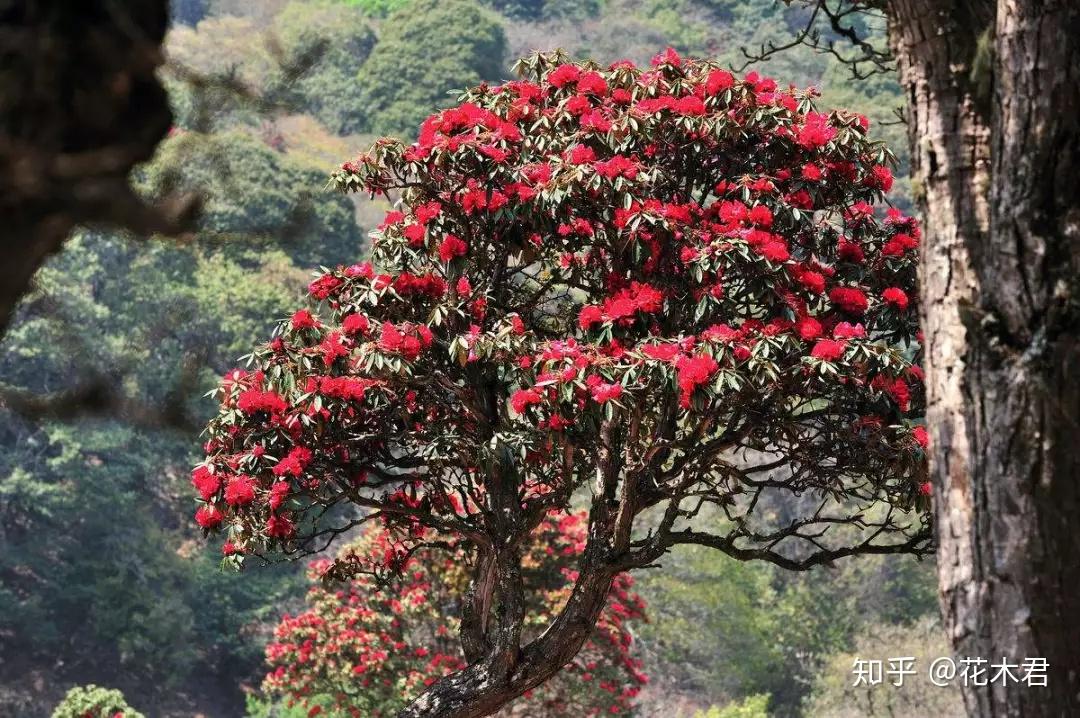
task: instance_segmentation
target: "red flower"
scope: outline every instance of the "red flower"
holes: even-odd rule
[[[596,153],[592,148],[586,145],[576,144],[568,151],[568,159],[573,164],[583,164],[590,163],[596,160]]]
[[[448,234],[439,245],[439,253],[440,259],[444,262],[449,262],[455,257],[464,256],[467,251],[468,247],[464,241],[452,234]]]
[[[647,356],[653,359],[661,361],[671,361],[675,356],[679,354],[679,347],[675,344],[655,344],[642,347],[642,352]]]
[[[828,124],[828,115],[812,112],[807,114],[806,123],[799,130],[796,136],[797,143],[806,149],[815,149],[823,146],[833,139],[837,131]]]
[[[206,466],[199,466],[194,469],[192,473],[192,483],[194,487],[198,492],[203,500],[207,501],[217,493],[221,486],[221,478],[215,474],[212,474]]]
[[[636,178],[638,171],[637,165],[631,160],[621,155],[615,155],[610,160],[604,161],[597,161],[592,165],[598,174],[612,180],[620,176],[630,179]]]
[[[411,246],[419,246],[423,243],[426,236],[426,231],[423,225],[419,224],[411,224],[405,227],[403,234]]]
[[[706,108],[703,101],[699,98],[693,95],[689,95],[678,100],[674,107],[675,111],[681,114],[689,116],[700,116],[706,114]]]
[[[904,255],[909,250],[917,249],[919,243],[917,239],[911,235],[904,233],[898,233],[886,242],[882,248],[882,256],[899,257]]]
[[[816,319],[809,316],[802,316],[796,322],[795,327],[800,337],[805,341],[811,341],[821,336],[823,329],[822,324]]]
[[[757,205],[749,210],[747,217],[750,222],[757,226],[768,229],[773,225],[773,215],[769,207],[762,205]]]
[[[866,331],[862,324],[858,323],[853,325],[848,322],[839,322],[833,331],[833,338],[838,339],[863,338],[866,337]]]
[[[273,467],[272,471],[275,475],[280,476],[288,474],[295,476],[299,476],[313,457],[311,450],[301,446],[296,446],[290,450],[287,456],[282,459]]]
[[[842,310],[851,314],[863,314],[869,305],[865,295],[861,290],[851,287],[837,287],[829,292],[829,299]]]
[[[586,305],[580,310],[578,320],[579,326],[583,331],[587,331],[595,324],[603,321],[603,312],[601,307],[593,305]]]
[[[585,73],[578,78],[576,87],[579,93],[589,93],[600,96],[607,95],[608,87],[606,82],[599,73],[592,71]]]
[[[291,325],[294,330],[299,330],[313,328],[320,326],[318,321],[314,318],[310,311],[305,309],[295,312],[291,319]]]
[[[759,253],[766,259],[773,262],[785,262],[790,256],[787,245],[782,241],[772,240],[767,242],[758,248]]]
[[[309,294],[315,298],[321,300],[326,299],[338,289],[343,284],[343,280],[338,277],[328,274],[320,277],[309,284]]]
[[[287,517],[274,514],[270,516],[266,524],[266,531],[269,536],[282,539],[291,537],[295,532],[295,526],[291,520]]]
[[[288,408],[285,401],[278,393],[271,391],[264,391],[252,388],[241,393],[237,401],[237,408],[242,412],[249,415],[261,412],[266,412],[272,414],[278,414],[283,412]]]
[[[893,182],[893,177],[891,172],[887,167],[880,165],[875,165],[871,170],[871,174],[864,179],[864,185],[887,192],[892,188]]]
[[[927,430],[924,426],[917,426],[912,430],[912,435],[917,444],[925,450],[929,444],[929,438]]]
[[[276,511],[282,504],[286,498],[289,492],[289,484],[285,481],[276,481],[271,488],[268,503],[271,509]]]
[[[233,506],[249,504],[255,497],[253,479],[248,476],[239,475],[231,477],[225,491],[225,502]]]
[[[611,129],[612,123],[598,110],[594,110],[581,117],[581,128],[584,130],[591,130],[600,133],[606,133]]]
[[[366,335],[370,327],[370,323],[367,317],[361,314],[350,314],[344,318],[342,325],[342,329],[344,333],[349,335],[362,334]]]
[[[798,280],[802,285],[815,294],[820,294],[824,292],[825,286],[825,278],[820,272],[814,271],[805,271],[798,275]]]
[[[710,356],[706,354],[699,354],[691,357],[684,356],[677,359],[675,364],[678,374],[678,383],[681,390],[680,404],[685,408],[690,407],[690,396],[695,389],[708,381],[718,368],[716,361]]]
[[[565,64],[558,67],[547,76],[547,81],[556,87],[561,88],[569,83],[576,82],[579,78],[581,74],[577,66],[570,64]]]
[[[203,529],[210,529],[216,527],[222,523],[224,516],[216,507],[209,505],[203,505],[195,512],[195,520]]]
[[[651,63],[654,67],[664,64],[668,64],[677,67],[681,66],[682,62],[681,58],[675,49],[669,46],[667,49],[652,58]]]
[[[528,389],[526,390],[519,390],[514,393],[511,398],[511,405],[515,413],[519,414],[524,414],[528,407],[541,402],[541,397],[538,391],[534,389]]]
[[[844,342],[835,340],[825,339],[817,341],[812,350],[811,356],[827,361],[833,362],[841,358],[845,350],[846,346]]]
[[[707,77],[705,85],[705,91],[707,95],[714,96],[719,94],[730,88],[734,85],[734,79],[731,73],[721,70],[712,70]]]
[[[601,382],[592,388],[592,396],[595,401],[602,404],[618,398],[623,392],[623,387],[617,383],[605,383]]]
[[[324,365],[329,368],[337,358],[349,355],[349,350],[342,342],[342,337],[340,333],[336,332],[330,332],[324,339],[319,348],[322,353]]]
[[[891,287],[884,290],[881,297],[889,304],[902,311],[908,309],[909,300],[908,296],[902,289],[895,287]]]
[[[438,201],[431,201],[415,208],[414,213],[417,221],[422,225],[426,225],[440,214],[442,207]]]

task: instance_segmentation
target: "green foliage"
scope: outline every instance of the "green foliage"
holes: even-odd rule
[[[764,694],[751,695],[740,701],[730,703],[722,707],[714,705],[705,711],[698,711],[693,718],[769,718],[768,710],[769,696]]]
[[[274,20],[273,32],[284,52],[284,68],[275,81],[289,106],[312,114],[331,130],[338,133],[354,132],[360,129],[364,115],[356,76],[375,44],[375,35],[367,20],[367,9],[358,3],[344,5],[306,2],[292,2]],[[396,7],[405,3],[388,0],[377,4]]]
[[[820,665],[831,655],[846,649],[860,632],[913,622],[936,611],[936,591],[932,566],[908,558],[868,556],[839,563],[836,567],[792,575],[767,565],[737,562],[704,549],[680,547],[665,560],[663,571],[642,575],[641,592],[650,604],[664,607],[663,618],[644,627],[641,633],[654,677],[673,691],[688,691],[718,704],[725,698],[770,693],[774,710],[785,715],[796,711]]]
[[[776,595],[771,585],[772,571],[766,566],[729,560],[701,547],[680,547],[665,560],[663,570],[644,574],[640,586],[645,599],[663,606],[663,618],[642,628],[641,639],[665,669],[659,672],[676,677],[679,683],[707,690],[714,696],[771,691],[783,666],[784,658],[776,637],[781,627],[771,608],[776,604]]]
[[[413,0],[337,0],[347,6],[360,9],[365,14],[371,17],[383,18],[410,5]]]
[[[143,714],[129,706],[123,694],[117,690],[104,688],[92,684],[84,686],[77,686],[70,689],[63,700],[52,713],[52,718],[144,718]]]
[[[485,4],[512,19],[529,21],[562,19],[567,20],[581,19],[593,17],[599,13],[603,4],[602,0],[485,0]]]
[[[446,91],[507,75],[505,23],[517,49],[565,47],[573,53],[608,62],[628,56],[642,64],[664,46],[741,64],[740,47],[787,39],[806,17],[804,9],[767,0],[433,0],[302,0],[269,2],[173,0],[169,57],[213,79],[196,90],[171,75],[168,82],[178,127],[212,132],[182,132],[165,143],[156,162],[140,176],[148,194],[184,188],[208,195],[207,212],[198,241],[185,247],[82,232],[37,277],[39,290],[23,304],[16,323],[0,345],[0,384],[45,393],[63,390],[88,373],[115,380],[134,403],[203,416],[208,408],[198,397],[292,306],[313,265],[355,261],[366,252],[350,201],[322,192],[328,168],[348,155],[339,147],[315,153],[259,130],[268,113],[307,112],[333,133],[390,132],[411,136],[427,113],[452,102]],[[213,672],[225,684],[250,678],[261,659],[260,625],[273,621],[301,585],[289,569],[255,570],[243,579],[218,571],[219,556],[194,548],[186,473],[191,460],[189,434],[133,425],[126,420],[27,423],[0,409],[0,658],[17,653],[53,666],[57,656],[90,656],[101,677],[122,676],[129,696],[160,681],[168,693],[191,677]],[[909,622],[936,609],[930,567],[882,556],[796,577],[687,550],[670,559],[672,573],[645,575],[645,592],[663,616],[643,631],[651,675],[725,708],[753,705],[753,694],[773,693],[773,710],[795,713],[809,680],[815,680],[808,716],[866,715],[861,698],[844,698],[839,683],[849,679],[851,646],[879,633],[901,646]],[[792,81],[820,85],[828,105],[847,106],[870,116],[874,132],[898,152],[897,190],[902,210],[908,207],[906,139],[901,125],[887,125],[903,99],[892,76],[856,81],[833,59],[801,48],[778,55],[757,70]],[[253,702],[248,712],[261,718],[300,718],[307,710]],[[263,106],[225,86],[234,81],[272,106]],[[315,119],[303,117],[305,139],[320,131]],[[950,715],[950,709],[925,708],[920,715]],[[353,137],[341,141],[350,151],[361,144]],[[21,702],[12,715],[31,715]],[[192,367],[191,386],[181,382]]]
[[[946,716],[963,715],[964,711],[958,681],[939,687],[927,680],[926,671],[935,658],[952,655],[943,630],[935,618],[927,616],[913,623],[892,625],[868,624],[851,640],[852,650],[841,650],[824,661],[814,680],[811,693],[803,707],[803,714],[815,718],[921,718],[925,716]],[[889,679],[874,687],[853,685],[853,668],[856,659],[883,661],[887,668],[889,657],[913,656],[915,669],[922,675],[909,677],[899,689]]]
[[[248,693],[245,699],[245,705],[246,709],[244,718],[309,718],[309,712],[313,705],[323,705],[326,701],[314,696],[309,702],[309,706],[297,702],[290,707],[285,699],[277,700],[269,699]]]
[[[412,136],[424,118],[436,109],[450,105],[449,91],[505,75],[506,39],[498,18],[472,0],[418,0],[390,17],[382,25],[378,42],[359,74],[359,106],[365,114],[363,130],[374,133]]]
[[[363,254],[363,240],[353,218],[354,208],[349,199],[327,193],[325,168],[308,166],[275,149],[248,132],[232,130],[210,135],[193,132],[180,133],[162,144],[155,160],[143,173],[141,185],[151,195],[177,190],[198,192],[207,197],[202,216],[202,239],[220,245],[227,256],[239,261],[250,256],[253,248],[276,246],[286,251],[291,261],[300,267],[351,262]],[[231,242],[240,235],[245,242]]]
[[[92,655],[101,675],[123,675],[127,687],[144,683],[173,691],[199,671],[212,669],[225,680],[245,678],[260,663],[261,647],[255,639],[233,640],[237,633],[276,617],[276,602],[299,590],[289,568],[260,572],[246,579],[220,572],[216,553],[188,543],[195,537],[188,524],[187,471],[193,459],[187,433],[128,424],[122,415],[103,420],[27,422],[5,412],[0,423],[0,490],[0,631],[5,637],[5,648],[28,657],[47,655]],[[295,280],[276,272],[246,270],[223,253],[86,234],[75,239],[37,275],[37,291],[23,302],[17,321],[0,346],[0,372],[6,384],[41,394],[71,386],[91,376],[116,381],[127,401],[167,413],[178,406],[198,415],[208,409],[197,398],[208,382],[235,360],[236,349],[266,331],[266,311],[280,314],[296,297]],[[191,387],[179,381],[191,360],[204,361]],[[284,253],[269,253],[278,267],[292,267]],[[232,301],[243,303],[244,311],[234,312]]]

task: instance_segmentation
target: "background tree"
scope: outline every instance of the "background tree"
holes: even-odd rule
[[[34,680],[25,678],[35,665],[52,665],[47,691],[107,678],[157,715],[202,711],[192,705],[188,685],[198,680],[201,700],[213,701],[234,716],[239,709],[238,685],[258,670],[262,656],[262,625],[303,588],[295,571],[283,566],[247,582],[219,571],[220,552],[202,550],[192,539],[184,468],[191,464],[190,431],[213,407],[201,396],[244,350],[300,297],[312,261],[355,256],[365,250],[348,199],[312,196],[326,178],[300,157],[269,147],[251,131],[237,129],[217,134],[177,132],[164,143],[154,163],[140,169],[133,185],[151,197],[172,191],[198,191],[208,196],[195,243],[137,241],[114,232],[82,231],[35,276],[34,290],[22,301],[0,351],[0,477],[0,605],[5,683],[33,690]],[[0,712],[39,717],[43,710],[0,694]],[[283,227],[290,241],[273,241]],[[44,694],[49,709],[58,699]]]
[[[503,76],[506,59],[506,42],[503,30],[496,17],[472,0],[416,0],[387,19],[378,42],[357,80],[358,107],[364,108],[364,129],[408,137],[432,109],[450,104],[450,91],[487,80],[493,80]]]
[[[909,625],[894,625],[863,632],[856,637],[853,651],[841,651],[829,658],[829,668],[821,672],[816,678],[805,709],[807,715],[823,718],[858,718],[889,715],[909,716],[923,714],[930,709],[932,715],[949,716],[961,715],[964,711],[959,682],[939,686],[928,680],[906,680],[899,689],[888,681],[874,686],[853,686],[852,667],[858,659],[866,660],[871,657],[909,656],[915,658],[915,666],[926,669],[937,659],[952,654],[948,642],[936,620],[926,617]]]
[[[646,72],[624,62],[607,69],[537,54],[519,65],[526,80],[468,91],[461,105],[426,119],[415,145],[384,139],[334,176],[341,190],[400,195],[400,208],[386,215],[369,262],[322,273],[308,290],[327,312],[298,311],[253,357],[253,370],[228,373],[219,394],[223,409],[208,428],[207,459],[192,475],[202,501],[195,518],[207,530],[227,532],[230,554],[306,553],[354,526],[381,519],[399,542],[394,550],[335,567],[342,577],[357,569],[400,572],[411,553],[441,541],[466,541],[476,566],[463,602],[459,637],[468,666],[434,683],[401,716],[481,716],[545,682],[577,654],[601,612],[616,575],[654,562],[679,543],[710,546],[741,560],[762,559],[796,571],[859,553],[923,552],[927,547],[921,406],[913,294],[918,226],[896,210],[878,219],[872,206],[891,185],[887,150],[868,140],[863,117],[816,111],[811,96],[753,74],[740,81],[712,63],[684,61],[669,49]],[[538,638],[527,640],[520,550],[536,525],[580,496],[589,503],[589,534],[566,605]],[[783,503],[783,511],[755,512],[765,496]],[[695,517],[709,505],[718,517],[704,527]]]

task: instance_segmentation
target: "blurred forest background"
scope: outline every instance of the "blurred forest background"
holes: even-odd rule
[[[381,218],[386,203],[347,199],[324,191],[328,172],[382,134],[408,136],[459,87],[507,78],[512,60],[533,50],[562,47],[576,57],[643,62],[670,44],[683,54],[716,57],[740,69],[746,62],[741,49],[788,41],[808,21],[804,10],[762,0],[174,0],[165,74],[176,125],[150,164],[137,171],[137,185],[150,196],[188,189],[206,197],[199,232],[179,242],[82,229],[42,270],[0,346],[0,387],[9,398],[0,418],[0,716],[46,717],[70,686],[92,683],[118,688],[147,716],[300,716],[260,693],[264,646],[280,614],[301,608],[306,585],[301,564],[251,568],[244,578],[220,570],[217,547],[206,547],[190,517],[193,506],[188,474],[198,451],[197,430],[214,409],[202,395],[300,301],[312,268],[362,259],[368,232]],[[665,559],[666,571],[637,576],[653,621],[635,636],[650,682],[640,701],[638,714],[717,718],[776,716],[948,715],[957,709],[957,696],[945,689],[924,696],[862,695],[850,688],[852,657],[932,656],[948,654],[937,616],[933,566],[905,557],[866,557],[801,575],[686,547]],[[907,210],[912,190],[904,178],[907,142],[894,112],[903,99],[888,75],[855,81],[839,59],[799,46],[752,68],[788,83],[821,88],[824,104],[862,111],[901,159],[895,200]],[[88,397],[85,414],[52,412],[48,397]]]

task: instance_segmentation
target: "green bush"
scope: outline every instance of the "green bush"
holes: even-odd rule
[[[942,686],[935,686],[926,675],[930,665],[937,658],[952,655],[945,633],[935,616],[926,616],[907,625],[866,625],[854,639],[852,649],[839,651],[823,662],[813,681],[811,694],[804,703],[801,714],[814,718],[921,718],[925,716],[956,716],[965,714],[958,681]],[[913,657],[916,675],[909,675],[900,687],[893,685],[893,678],[886,674],[883,682],[874,686],[854,685],[853,668],[857,659],[883,661],[883,672],[889,669],[889,657]]]
[[[91,684],[84,686],[77,686],[70,689],[63,700],[52,713],[52,718],[144,718],[143,714],[129,706],[121,691],[104,688]]]
[[[705,711],[698,711],[693,718],[770,718],[767,709],[769,700],[769,696],[765,694],[757,694],[746,697],[743,701],[733,702],[721,707],[713,706]]]

